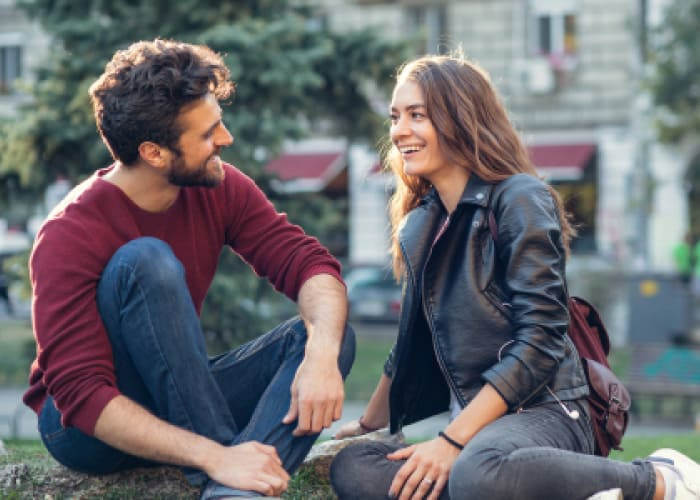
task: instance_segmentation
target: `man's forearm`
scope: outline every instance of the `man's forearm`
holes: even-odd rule
[[[260,492],[268,496],[278,496],[286,489],[289,478],[274,447],[251,441],[233,446],[224,446],[207,438],[173,425],[158,418],[125,396],[120,395],[110,401],[99,416],[95,428],[95,437],[125,452],[159,462],[191,467],[202,470],[210,479],[229,487]]]
[[[309,338],[306,350],[307,356],[328,356],[335,360],[338,355],[347,317],[347,297],[345,287],[333,275],[321,274],[312,277],[305,282],[301,288],[298,297],[298,303],[301,315],[306,325]]]
[[[127,397],[120,395],[113,399],[107,404],[98,418],[95,428],[95,437],[114,447],[127,453],[155,461],[207,470],[207,460],[211,460],[225,448],[214,441],[161,420]]]

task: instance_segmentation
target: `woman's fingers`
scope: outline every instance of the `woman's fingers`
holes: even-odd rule
[[[447,474],[441,475],[436,479],[429,496],[428,495],[428,500],[438,500],[439,497],[442,491],[446,486],[448,481],[448,476]]]
[[[401,448],[387,455],[388,460],[399,460],[408,459],[414,452],[416,448],[416,445],[412,445],[407,447]]]

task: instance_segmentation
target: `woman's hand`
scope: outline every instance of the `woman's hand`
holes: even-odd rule
[[[397,473],[390,487],[389,494],[390,498],[396,498],[400,500],[417,499],[422,499],[426,497],[430,500],[437,500],[448,480],[450,472],[460,450],[451,445],[441,438],[435,438],[433,440],[403,448],[386,456],[391,460],[407,460]]]
[[[355,419],[345,423],[340,428],[332,437],[337,440],[346,438],[351,437],[359,436],[367,433],[370,431],[363,428],[359,421],[359,419]]]

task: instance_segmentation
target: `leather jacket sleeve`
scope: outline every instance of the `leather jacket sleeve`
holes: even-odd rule
[[[483,379],[492,385],[504,399],[511,410],[521,407],[548,384],[567,353],[566,333],[569,319],[566,303],[565,278],[565,252],[561,239],[561,228],[556,204],[546,185],[532,176],[516,175],[501,183],[493,194],[492,207],[498,226],[498,231],[495,249],[502,289],[510,304],[511,320],[514,329],[513,340],[503,348],[498,362],[482,374]]]

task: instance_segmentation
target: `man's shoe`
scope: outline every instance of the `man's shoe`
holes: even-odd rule
[[[623,500],[623,496],[621,488],[615,488],[599,492],[587,498],[587,500]]]
[[[654,452],[647,458],[655,467],[660,469],[664,477],[667,493],[665,498],[670,498],[674,500],[700,500],[700,465],[685,455],[675,450],[669,449],[661,449]],[[670,490],[671,494],[667,494]]]

